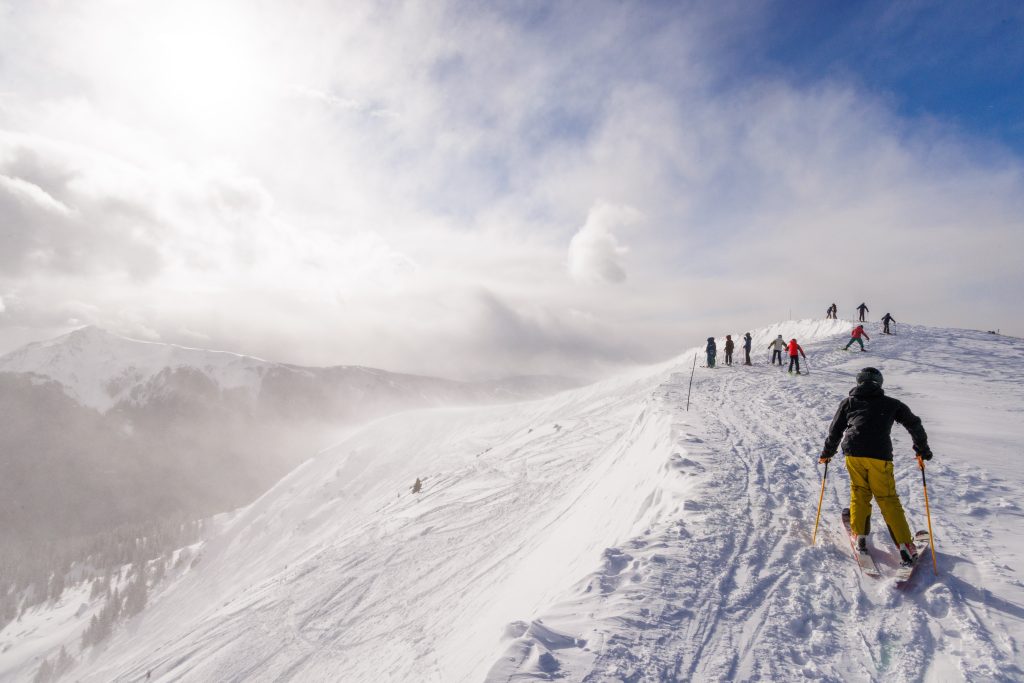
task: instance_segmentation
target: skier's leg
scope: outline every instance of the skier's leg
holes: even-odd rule
[[[801,373],[799,356],[794,356],[793,359],[795,363],[797,375]]]
[[[867,535],[867,521],[870,515],[872,494],[868,479],[868,471],[864,461],[871,460],[866,458],[847,456],[845,462],[850,477],[851,487],[850,512],[851,530],[856,535]]]
[[[879,460],[865,459],[870,461],[868,465],[869,470],[868,479],[872,493],[876,500],[885,521],[896,544],[910,543],[913,539],[907,520],[896,490],[892,462]]]
[[[858,343],[862,352],[864,349],[864,344],[862,339],[858,337],[856,340]]]
[[[851,346],[855,339],[853,338],[851,338],[848,342],[846,346],[845,345],[844,350],[848,350],[850,346]]]

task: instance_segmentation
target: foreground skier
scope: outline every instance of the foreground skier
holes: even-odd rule
[[[914,450],[923,460],[930,460],[932,456],[921,421],[903,402],[885,395],[882,389],[883,378],[880,370],[870,367],[860,371],[857,376],[857,385],[840,404],[829,429],[819,462],[826,463],[835,455],[841,437],[843,452],[851,483],[850,518],[851,532],[856,535],[858,548],[865,550],[872,497],[876,500],[893,539],[897,545],[904,565],[914,565],[918,552],[897,493],[893,473],[891,431],[894,422],[904,425],[912,437]]]

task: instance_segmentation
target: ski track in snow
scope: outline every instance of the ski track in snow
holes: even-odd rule
[[[990,554],[1003,538],[1017,534],[1022,511],[1012,499],[1021,488],[972,464],[974,453],[945,448],[944,429],[928,413],[947,414],[913,389],[915,373],[961,371],[979,384],[951,382],[954,391],[996,393],[992,405],[1021,406],[1024,392],[1018,364],[1024,344],[993,350],[991,338],[977,332],[951,338],[937,330],[904,327],[905,335],[876,339],[870,353],[835,351],[835,340],[805,344],[814,366],[800,378],[773,367],[722,367],[701,373],[693,388],[698,418],[679,416],[675,429],[682,436],[676,457],[681,473],[700,478],[682,514],[624,545],[632,560],[629,582],[596,604],[574,603],[550,610],[542,619],[550,627],[579,628],[599,652],[593,662],[577,666],[567,657],[562,672],[568,680],[601,681],[757,680],[870,680],[875,681],[1022,680],[1020,639],[1023,621],[1019,547],[1007,549],[1015,568]],[[906,591],[897,591],[889,580],[863,577],[851,556],[838,513],[848,502],[848,479],[839,457],[830,468],[817,545],[809,546],[823,467],[815,463],[835,407],[851,386],[857,368],[880,365],[892,382],[887,388],[924,418],[937,457],[928,467],[940,573],[934,578],[929,560]],[[920,479],[907,434],[897,425],[893,431],[898,488],[913,528],[926,528]],[[872,543],[884,573],[895,570],[896,557],[876,507]],[[661,390],[666,403],[685,397],[687,376],[676,375]],[[517,678],[498,666],[490,681],[545,678],[545,671],[519,669]],[[595,615],[597,624],[579,624],[580,611]],[[980,501],[994,499],[1001,509],[992,509]]]
[[[254,504],[229,517],[207,543],[196,569],[154,594],[150,606],[71,672],[70,681],[143,681],[148,670],[156,681],[630,681],[733,680],[1008,681],[1024,679],[1020,642],[1024,635],[1020,490],[1024,342],[972,332],[898,326],[899,336],[872,339],[868,353],[840,351],[847,322],[782,323],[755,334],[755,359],[777,332],[797,334],[811,359],[810,375],[797,377],[767,365],[697,370],[690,413],[684,410],[692,356],[555,397],[514,406],[422,411],[381,420],[299,468]],[[883,369],[887,390],[922,416],[937,458],[927,468],[940,574],[923,565],[908,590],[860,575],[838,517],[848,500],[848,479],[839,457],[829,470],[817,545],[809,546],[823,470],[816,462],[829,421],[858,369],[870,364]],[[920,479],[905,430],[893,429],[898,490],[913,528],[925,527]],[[891,573],[897,561],[876,508],[872,543],[883,573]],[[412,497],[407,490],[417,476],[424,478],[424,494]]]

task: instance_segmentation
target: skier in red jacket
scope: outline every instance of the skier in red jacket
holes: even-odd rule
[[[799,356],[802,356],[806,359],[803,349],[801,348],[796,339],[791,339],[788,345],[788,352],[790,360],[788,373],[792,374],[795,366],[796,374],[801,374],[799,360]]]
[[[871,339],[865,330],[863,325],[858,325],[851,333],[851,338],[843,350],[848,350],[855,340],[860,345],[861,351],[865,351],[862,337],[869,340]]]

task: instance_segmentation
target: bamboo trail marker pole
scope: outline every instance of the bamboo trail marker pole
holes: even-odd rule
[[[818,507],[814,529],[812,536],[812,547],[816,541],[816,534],[819,524],[820,516],[828,469],[829,461],[825,461],[825,468],[822,479],[821,494],[820,492]]]
[[[689,384],[687,399],[686,410],[688,412],[690,401],[690,393],[692,390],[692,385],[695,368],[697,357],[697,353],[695,353],[692,370],[691,371],[691,376]]]
[[[925,473],[925,467],[923,458],[919,455],[917,455],[918,464],[921,471],[927,520],[928,524],[929,538],[933,563],[933,572],[937,577],[937,562],[934,539],[931,520],[929,503]]]

